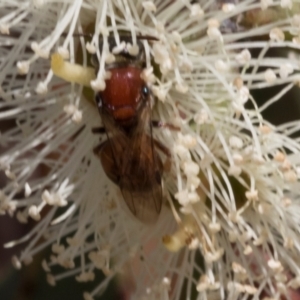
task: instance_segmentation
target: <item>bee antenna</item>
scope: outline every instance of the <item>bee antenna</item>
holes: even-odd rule
[[[141,40],[156,41],[160,40],[159,39],[153,36],[145,35],[146,36],[138,35],[137,34],[137,38]]]
[[[93,35],[91,34],[78,33],[74,33],[73,36],[78,37],[83,37],[81,36],[86,37],[92,38]]]
[[[77,33],[73,33],[72,36],[75,37],[83,37],[92,38],[92,34]],[[69,34],[65,33],[62,33],[61,36],[63,37],[65,37]]]

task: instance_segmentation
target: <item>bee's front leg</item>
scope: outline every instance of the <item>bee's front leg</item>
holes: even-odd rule
[[[105,143],[106,142],[103,142],[99,144],[95,147],[94,146],[93,153],[100,158],[101,151]]]
[[[171,170],[172,164],[171,154],[170,150],[159,141],[155,139],[153,139],[154,146],[158,149],[165,154],[166,158],[165,162],[163,164],[163,169],[167,172],[169,172]]]
[[[167,123],[166,123],[162,121],[158,121],[152,120],[151,123],[152,127],[161,128],[167,128],[174,131],[180,131],[181,129],[177,126]]]
[[[98,134],[102,134],[106,133],[106,131],[104,127],[93,127],[91,131],[93,132],[91,133]]]

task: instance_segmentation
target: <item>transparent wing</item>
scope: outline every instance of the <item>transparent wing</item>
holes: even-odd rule
[[[124,155],[126,158],[122,167],[120,182],[120,186],[124,199],[132,213],[139,219],[144,222],[153,222],[158,218],[162,205],[162,181],[161,177],[162,171],[162,163],[154,148],[150,119],[150,107],[146,107],[141,113],[138,124],[135,131],[130,138],[130,147],[124,151]]]
[[[142,146],[142,150],[138,155],[134,156],[134,155],[127,161],[126,168],[124,168],[120,180],[120,186],[124,199],[132,213],[139,219],[144,222],[154,222],[158,217],[161,210],[162,202],[162,188],[161,179],[162,165],[160,159],[153,151],[151,139],[148,135],[146,141]],[[155,159],[152,158],[154,154]]]
[[[140,112],[137,125],[130,134],[126,134],[122,129],[117,127],[113,120],[108,116],[102,116],[102,120],[106,130],[108,139],[107,144],[103,149],[102,156],[106,156],[105,161],[109,161],[109,167],[106,167],[106,173],[110,179],[119,185],[126,203],[131,212],[140,220],[147,223],[154,222],[158,217],[161,210],[162,202],[162,185],[161,181],[162,167],[161,161],[154,149],[150,119],[150,106],[145,106]]]

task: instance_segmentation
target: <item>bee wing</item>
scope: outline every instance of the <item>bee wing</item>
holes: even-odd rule
[[[122,171],[122,175],[120,179],[120,186],[124,199],[132,213],[139,219],[144,222],[149,223],[153,222],[158,218],[162,205],[162,183],[161,177],[162,165],[160,160],[156,153],[153,152],[153,148],[151,146],[151,140],[148,135],[146,140],[148,144],[142,144],[142,150],[137,156],[133,155],[127,162],[126,167]],[[154,161],[152,155],[154,155],[155,159]]]
[[[115,123],[111,116],[107,114],[101,114],[102,121],[106,132],[107,140],[107,145],[105,150],[105,154],[108,159],[112,160],[115,167],[115,173],[118,173],[118,176],[121,176],[121,171],[123,168],[124,163],[127,157],[123,155],[126,153],[126,149],[130,149],[130,139],[126,135]]]
[[[135,217],[136,217],[140,220],[145,223],[151,223],[155,222],[158,218],[159,214],[161,210],[162,202],[162,191],[161,184],[156,182],[150,186],[152,187],[148,189],[143,189],[143,186],[138,187],[135,185],[130,185],[122,179],[120,186],[124,199],[128,207]]]
[[[158,218],[162,205],[162,185],[161,181],[162,165],[161,161],[154,149],[154,145],[152,137],[150,100],[148,104],[142,108],[139,113],[137,126],[130,136],[126,135],[114,122],[109,115],[103,114],[102,121],[107,133],[107,147],[103,149],[102,155],[106,157],[102,160],[106,161],[110,159],[106,172],[110,179],[119,185],[125,201],[129,209],[137,218],[146,223],[154,222]]]
[[[132,213],[139,219],[144,222],[153,222],[158,218],[162,205],[162,181],[161,177],[162,169],[162,164],[159,157],[155,151],[152,136],[150,117],[150,106],[146,106],[142,111],[136,128],[130,139],[130,146],[123,153],[124,157],[122,167],[120,182],[120,186],[124,199]]]

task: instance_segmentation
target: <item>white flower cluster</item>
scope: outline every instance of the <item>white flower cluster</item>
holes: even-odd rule
[[[158,0],[154,1],[132,0],[90,0],[58,1],[38,0],[10,1],[0,0],[0,168],[8,180],[0,192],[0,213],[14,215],[23,224],[31,218],[38,223],[23,239],[7,243],[6,248],[29,240],[20,256],[12,258],[16,269],[31,262],[36,253],[50,246],[53,254],[42,262],[49,284],[55,285],[56,281],[72,275],[79,282],[95,281],[95,272],[102,271],[107,278],[102,282],[95,282],[95,290],[83,294],[84,299],[92,299],[102,292],[111,279],[118,274],[128,274],[135,287],[131,292],[132,299],[280,299],[281,295],[290,296],[291,290],[300,288],[300,184],[300,139],[294,137],[300,129],[300,122],[296,121],[276,126],[265,120],[262,115],[267,108],[284,97],[291,89],[299,84],[300,7],[297,1],[270,0],[220,1]],[[127,214],[119,188],[108,179],[93,151],[100,139],[90,130],[102,124],[91,93],[74,79],[67,82],[54,76],[50,64],[50,54],[56,52],[66,67],[79,63],[83,66],[72,69],[74,78],[85,72],[81,82],[97,91],[104,90],[110,75],[105,68],[125,47],[130,55],[138,55],[138,36],[155,37],[143,40],[146,67],[142,75],[156,97],[152,118],[177,126],[181,132],[168,128],[154,129],[155,138],[172,151],[171,167],[164,174],[164,192],[165,200],[158,222],[152,226],[143,224]],[[278,92],[259,106],[252,97],[252,90],[267,88],[278,85]],[[88,67],[90,54],[96,55],[99,62],[98,72],[92,80]],[[269,49],[286,49],[285,56],[268,56]],[[132,36],[132,44],[121,42],[120,35],[125,31]],[[110,52],[107,44],[108,36],[114,36],[117,46]],[[56,264],[67,270],[57,274],[50,271]],[[98,49],[100,38],[104,49]]]

